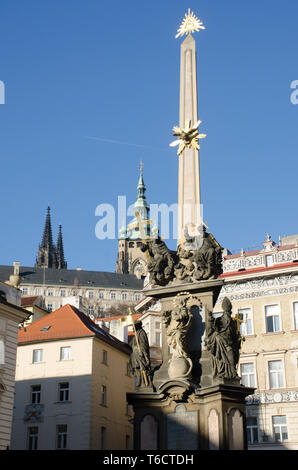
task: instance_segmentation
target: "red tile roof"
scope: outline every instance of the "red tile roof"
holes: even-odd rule
[[[37,300],[38,296],[24,296],[22,297],[21,298],[21,305],[24,306],[31,306],[35,304],[33,303]]]
[[[87,316],[71,305],[68,304],[64,306],[27,326],[19,330],[18,339],[18,345],[34,342],[39,342],[57,340],[65,338],[69,339],[83,337],[96,337],[116,348],[121,350],[129,355],[131,351],[127,344],[124,343],[106,332],[97,325]],[[51,327],[43,331],[42,328]]]

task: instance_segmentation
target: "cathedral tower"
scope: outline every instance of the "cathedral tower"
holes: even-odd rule
[[[44,230],[41,244],[39,244],[38,253],[35,264],[35,267],[39,267],[65,269],[67,268],[67,264],[64,258],[64,254],[61,225],[59,228],[59,232],[57,246],[57,250],[53,242],[51,222],[50,208],[48,205]]]
[[[142,243],[138,221],[136,215],[127,226],[126,230],[124,226],[120,231],[116,269],[116,273],[127,273],[136,275],[138,278],[145,277],[147,273],[147,266],[146,255],[141,251],[140,247]],[[140,217],[146,236],[150,236],[150,232],[151,222],[149,218],[149,207],[145,196],[146,188],[143,178],[143,164],[141,162],[140,175],[137,187],[137,198],[134,207],[134,213],[139,212]]]
[[[58,269],[67,269],[67,263],[65,260],[64,255],[64,251],[62,233],[62,227],[63,226],[59,225],[59,230],[57,244],[56,248],[57,258],[57,265]]]

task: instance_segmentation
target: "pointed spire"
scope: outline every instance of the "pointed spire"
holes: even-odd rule
[[[146,187],[143,178],[143,163],[141,160],[140,167],[140,174],[137,187],[137,199],[134,205],[134,213],[138,212],[141,218],[144,222],[144,228],[147,235],[150,234],[149,207],[147,203],[146,196],[145,197]],[[128,224],[127,228],[126,237],[133,240],[141,238],[138,226],[139,226],[136,216],[134,216],[133,220]]]
[[[48,246],[52,247],[53,245],[52,233],[51,222],[50,210],[50,206],[48,206],[47,211],[47,213],[45,225],[43,235],[41,246],[42,248],[46,248]]]
[[[53,268],[57,268],[57,260],[56,251],[55,247],[53,243],[50,212],[50,208],[48,205],[46,219],[43,234],[42,241],[39,246],[38,255],[36,261],[35,266],[40,267]]]
[[[143,176],[143,168],[144,164],[141,160],[140,167],[140,175],[137,188],[137,195],[138,193],[137,199],[134,205],[136,211],[137,210],[138,210],[144,220],[148,220],[149,210],[148,205],[146,199],[145,193],[146,191],[146,187],[144,183]]]
[[[56,248],[58,269],[67,269],[67,262],[65,261],[64,254],[63,242],[62,233],[62,227],[63,226],[59,225],[59,231],[58,235],[57,246]]]

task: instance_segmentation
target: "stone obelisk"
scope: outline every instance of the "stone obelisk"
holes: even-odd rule
[[[178,197],[178,244],[184,240],[184,228],[192,225],[196,227],[201,224],[200,176],[199,161],[199,151],[192,147],[186,147],[183,152],[179,155],[179,174]],[[189,34],[181,45],[180,78],[180,110],[179,121],[180,129],[184,129],[191,121],[191,126],[198,121],[197,98],[197,80],[196,57],[196,46],[194,38]]]
[[[180,121],[173,129],[177,140],[171,143],[171,147],[178,146],[179,170],[179,227],[177,252],[171,252],[160,237],[145,240],[142,249],[150,254],[148,263],[149,281],[143,291],[149,302],[158,300],[162,329],[162,363],[153,368],[148,357],[147,346],[132,351],[131,362],[137,385],[134,393],[127,393],[127,401],[134,407],[134,448],[145,450],[177,450],[246,449],[245,412],[245,397],[253,393],[253,389],[242,386],[236,370],[239,356],[240,333],[232,316],[232,305],[227,298],[222,304],[223,314],[217,318],[212,312],[224,282],[220,277],[222,270],[222,248],[202,223],[200,205],[199,140],[206,136],[198,132],[197,93],[196,48],[191,33],[205,28],[189,9],[176,37],[188,35],[181,46]],[[143,381],[141,373],[149,378]]]

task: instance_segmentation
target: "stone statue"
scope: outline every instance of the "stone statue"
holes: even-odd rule
[[[178,261],[175,266],[174,269],[175,278],[180,281],[183,280],[190,282],[191,282],[192,278],[192,276],[195,270],[195,266],[192,261],[191,259],[193,255],[194,254],[190,251],[184,248],[183,244],[179,244],[177,249],[177,253]]]
[[[181,293],[183,297],[176,296],[174,303],[174,308],[175,309],[163,312],[163,320],[166,330],[168,346],[170,346],[172,350],[172,356],[170,360],[169,370],[168,370],[170,378],[177,377],[184,377],[188,376],[192,368],[192,362],[187,353],[187,333],[191,324],[193,316],[187,304],[189,297],[191,297],[189,293]],[[179,297],[179,301],[177,302],[177,297]]]
[[[211,234],[206,232],[206,228],[203,224],[201,227],[201,234],[202,240],[200,248],[198,250],[194,251],[191,260],[196,265],[196,269],[193,275],[194,280],[200,280],[213,279],[217,278],[222,271],[222,249]]]
[[[237,321],[231,317],[232,313],[232,305],[229,299],[225,297],[222,303],[223,312],[222,316],[215,318],[213,317],[212,312],[208,312],[208,322],[206,332],[207,332],[205,342],[207,349],[211,352],[212,360],[213,376],[215,377],[233,380],[239,379],[236,369],[239,358],[239,352],[241,341],[241,336],[237,328]]]
[[[195,235],[190,235],[187,227],[185,230],[185,242],[178,245],[177,252],[168,249],[165,243],[158,234],[156,238],[149,239],[142,243],[141,250],[149,255],[148,268],[152,285],[165,286],[169,284],[181,281],[188,282],[195,282],[200,280],[215,279],[222,273],[222,249],[211,234],[206,232],[206,229],[203,224],[198,227]]]
[[[175,253],[168,249],[166,245],[160,237],[159,234],[157,237],[149,240],[142,244],[141,249],[144,252],[148,250],[150,256],[150,260],[148,263],[148,271],[150,274],[150,279],[153,285],[157,285],[164,286],[168,284],[168,282],[172,280],[174,276],[175,257]]]
[[[146,387],[152,385],[152,376],[150,356],[149,344],[147,335],[145,331],[142,327],[142,321],[136,321],[134,325],[135,325],[135,335],[133,339],[131,344],[132,352],[130,356],[130,368],[132,372],[136,379],[136,387]]]

